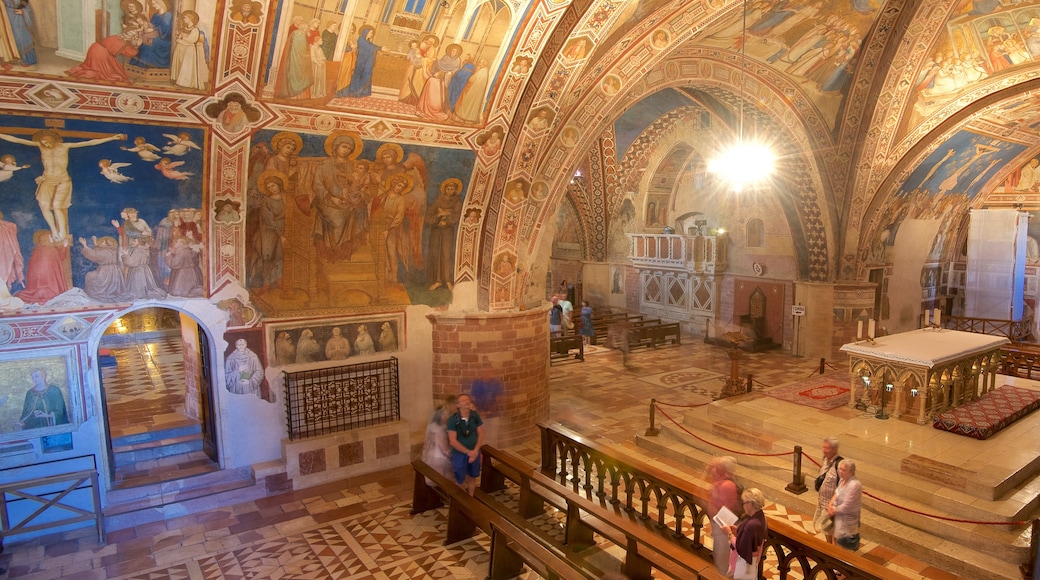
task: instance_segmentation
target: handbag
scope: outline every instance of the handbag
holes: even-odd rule
[[[750,563],[738,556],[734,565],[732,578],[735,580],[758,580],[758,575],[760,556],[753,557]]]
[[[860,542],[860,534],[854,534],[854,535],[838,538],[836,538],[836,543],[843,548],[853,551],[859,550]]]
[[[834,521],[833,517],[828,516],[822,521],[821,526],[821,531],[828,535],[832,533],[834,528]]]
[[[820,475],[815,479],[815,491],[819,492],[825,480],[827,475],[830,470],[828,469],[827,471]],[[833,466],[836,472],[839,464],[843,459],[841,456],[836,456],[833,463]]]

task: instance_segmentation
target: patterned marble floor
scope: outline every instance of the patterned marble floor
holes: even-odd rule
[[[446,521],[444,509],[409,516],[412,476],[408,466],[374,474],[110,533],[106,544],[100,545],[88,528],[9,546],[0,557],[0,567],[10,571],[0,578],[51,579],[310,579],[328,578],[353,580],[423,578],[482,579],[487,575],[488,548],[485,536],[447,546],[443,544]],[[634,434],[645,429],[650,397],[690,404],[706,402],[719,390],[730,363],[723,350],[692,341],[681,346],[633,352],[626,367],[617,353],[601,348],[589,349],[585,363],[557,364],[551,371],[551,418],[603,439],[633,455],[680,471],[683,467],[647,456],[635,446]],[[755,373],[757,390],[789,381],[792,376],[810,375],[818,363],[773,352],[745,355],[741,373]],[[953,579],[958,578],[866,540],[859,553],[889,568],[893,578],[922,579]],[[770,503],[766,515],[799,524],[810,518]],[[595,564],[606,572],[618,569],[617,551],[604,547]],[[510,450],[533,461],[538,460],[538,442],[533,440]],[[553,529],[555,514],[547,514],[542,524],[547,531]],[[777,578],[774,570],[767,570],[767,578]]]

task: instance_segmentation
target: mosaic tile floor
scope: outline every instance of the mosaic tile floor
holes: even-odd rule
[[[446,523],[445,509],[409,516],[412,476],[408,466],[110,533],[106,544],[100,546],[89,528],[17,544],[10,543],[0,558],[0,567],[9,571],[0,577],[35,580],[72,579],[311,579],[328,578],[357,580],[430,578],[483,579],[487,574],[488,546],[484,535],[446,547],[443,542]],[[635,445],[633,434],[646,428],[650,397],[684,405],[706,402],[719,390],[730,363],[723,350],[691,341],[681,346],[633,352],[626,368],[617,353],[603,349],[589,349],[586,362],[554,366],[551,371],[551,418],[602,439],[649,462],[669,466],[668,462],[646,456]],[[754,373],[757,391],[813,372],[816,362],[775,353],[748,354],[743,360],[742,373]],[[859,553],[889,568],[893,578],[922,579],[954,579],[958,578],[866,540]],[[601,554],[590,558],[604,572],[618,569],[616,551],[601,545]],[[768,516],[799,524],[809,518],[772,503],[766,510]],[[536,440],[509,450],[532,461],[539,459]],[[537,524],[549,534],[559,529],[559,516],[548,512]],[[767,570],[767,578],[776,578],[775,570]]]

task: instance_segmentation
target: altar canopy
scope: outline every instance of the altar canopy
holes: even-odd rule
[[[914,413],[918,423],[924,424],[943,411],[977,399],[995,388],[995,376],[1000,367],[1000,347],[1011,342],[1005,337],[943,329],[928,328],[880,337],[873,342],[861,341],[843,345],[840,350],[850,355],[851,395],[849,405],[853,406],[862,398],[885,388],[893,417]]]

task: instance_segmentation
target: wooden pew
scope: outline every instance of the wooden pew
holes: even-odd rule
[[[593,339],[593,344],[598,344],[600,340],[605,338],[611,325],[626,319],[630,324],[644,319],[643,315],[639,314],[630,314],[626,312],[614,313],[602,316],[593,316],[592,322],[594,334]]]
[[[538,423],[542,436],[542,465],[538,473],[555,476],[558,485],[567,484],[573,491],[584,490],[587,497],[599,497],[600,501],[619,506],[622,513],[635,513],[652,521],[655,510],[658,519],[652,525],[665,531],[665,510],[670,511],[677,524],[670,533],[683,536],[681,521],[685,516],[693,528],[693,550],[701,550],[699,534],[701,518],[706,519],[707,491],[691,486],[686,479],[664,471],[579,434],[557,423]],[[842,577],[852,580],[883,580],[891,577],[891,571],[852,552],[822,541],[783,521],[769,518],[765,551],[774,554],[778,561],[779,577],[783,578],[793,571],[816,570],[815,577]],[[649,501],[656,497],[668,497],[669,503],[653,507]]]
[[[660,324],[646,325],[635,327],[630,330],[629,339],[630,348],[644,346],[655,348],[659,345],[668,342],[672,344],[681,344],[681,331],[679,323],[658,323]]]
[[[562,336],[550,337],[550,364],[558,360],[571,358],[571,350],[577,351],[573,358],[584,362],[584,345],[583,336],[576,334],[571,334]]]
[[[421,460],[414,460],[412,464],[415,474],[412,515],[443,506],[443,502],[448,502],[448,530],[445,543],[450,544],[472,537],[478,528],[491,537],[491,548],[488,578],[492,580],[504,580],[521,574],[525,564],[544,578],[556,580],[588,580],[597,576],[583,569],[537,542],[529,530],[525,531],[464,490]],[[426,478],[434,482],[435,486],[427,485]]]
[[[684,537],[676,537],[667,530],[658,529],[652,522],[641,521],[640,517],[606,501],[589,499],[559,484],[551,477],[540,472],[537,467],[507,452],[485,445],[482,449],[483,458],[481,488],[485,493],[503,488],[505,479],[512,481],[520,488],[520,512],[533,515],[541,513],[545,501],[566,514],[565,535],[568,549],[579,552],[595,543],[594,536],[598,534],[625,549],[626,555],[621,572],[633,580],[651,579],[655,568],[678,578],[721,580],[726,577],[716,570],[706,551],[695,551]]]

